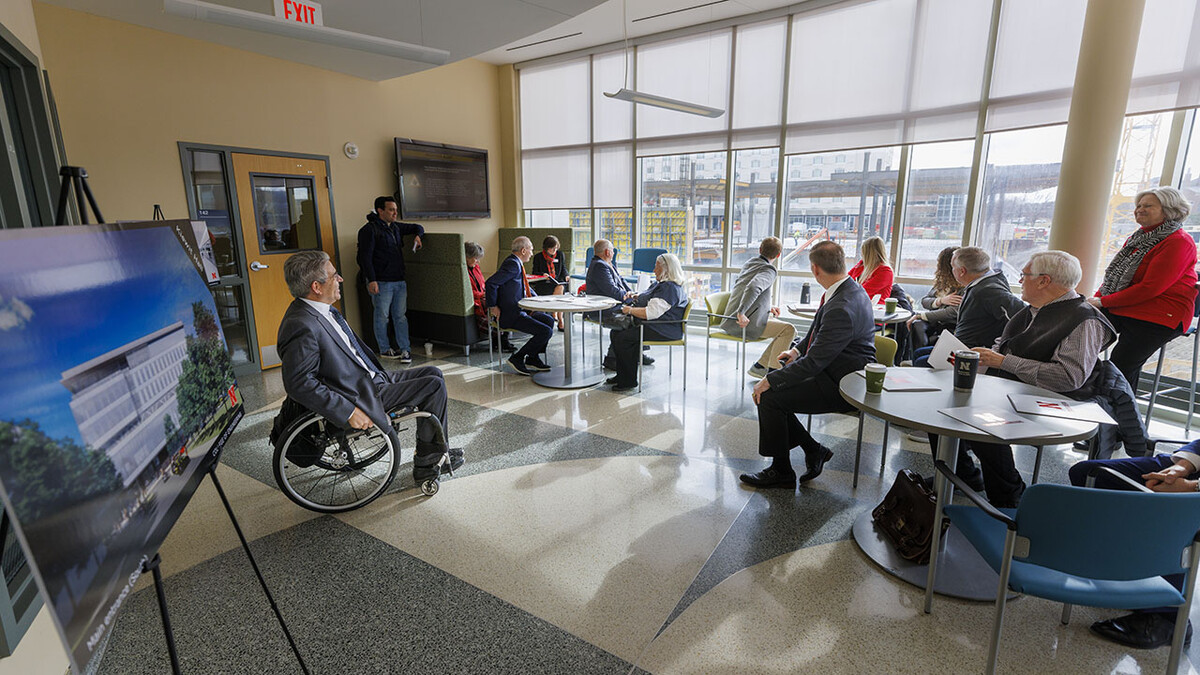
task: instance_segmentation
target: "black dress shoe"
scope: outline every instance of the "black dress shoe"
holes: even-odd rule
[[[605,379],[605,384],[610,385],[617,384],[619,380],[619,376],[613,376]]]
[[[531,371],[527,366],[524,358],[518,358],[517,355],[514,355],[508,359],[508,364],[521,375],[531,375]]]
[[[647,355],[643,355],[642,360],[642,365],[647,366],[654,365],[655,359]]]
[[[797,479],[802,483],[815,479],[822,473],[824,464],[832,459],[833,455],[831,450],[821,445],[819,452],[819,456],[815,461],[810,457],[806,458],[806,465],[807,471]]]
[[[637,385],[636,383],[631,384],[627,384],[615,383],[612,388],[612,391],[617,392],[623,392],[630,391],[636,389]]]
[[[758,472],[741,474],[738,479],[743,483],[756,488],[789,488],[794,489],[796,485],[796,476],[794,472],[785,473],[773,468],[768,468]]]
[[[500,350],[505,353],[514,353],[519,349],[510,342],[506,341],[501,344]]]
[[[970,488],[975,491],[980,493],[984,493],[986,488],[982,473],[981,471],[977,469],[974,474],[965,475],[959,475],[957,476],[967,483]]]
[[[1135,612],[1127,615],[1093,623],[1090,627],[1091,632],[1107,640],[1129,647],[1139,649],[1152,649],[1168,645],[1172,642],[1175,625],[1173,614],[1168,614],[1153,612]],[[1184,646],[1189,645],[1192,637],[1192,626],[1189,620],[1186,630]]]
[[[543,362],[539,356],[528,356],[526,359],[525,364],[528,369],[532,371],[547,372],[551,370],[550,366]]]

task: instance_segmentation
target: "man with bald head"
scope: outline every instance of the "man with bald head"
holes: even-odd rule
[[[501,328],[510,328],[532,335],[523,347],[509,358],[509,365],[521,375],[530,375],[535,371],[550,371],[542,356],[553,333],[554,319],[548,314],[541,312],[528,313],[518,305],[523,298],[537,295],[529,286],[523,264],[531,259],[533,252],[532,243],[528,237],[518,236],[512,243],[512,253],[501,264],[497,270],[485,283],[485,302],[492,317],[496,317]]]

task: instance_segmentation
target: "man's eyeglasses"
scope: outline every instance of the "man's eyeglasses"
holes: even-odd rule
[[[1019,274],[1019,280],[1023,280],[1026,278],[1045,276],[1049,275],[1045,273],[1036,273],[1021,271]]]

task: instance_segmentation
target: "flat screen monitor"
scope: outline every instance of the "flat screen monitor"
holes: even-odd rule
[[[396,149],[401,215],[402,219],[474,219],[490,217],[487,157],[487,150],[396,138],[395,143]]]

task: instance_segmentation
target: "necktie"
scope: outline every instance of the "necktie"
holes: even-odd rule
[[[343,315],[335,308],[331,305],[329,310],[331,315],[344,332],[350,343],[351,348],[359,359],[366,370],[374,376],[374,372],[370,365],[370,359],[360,350],[357,339]]]

